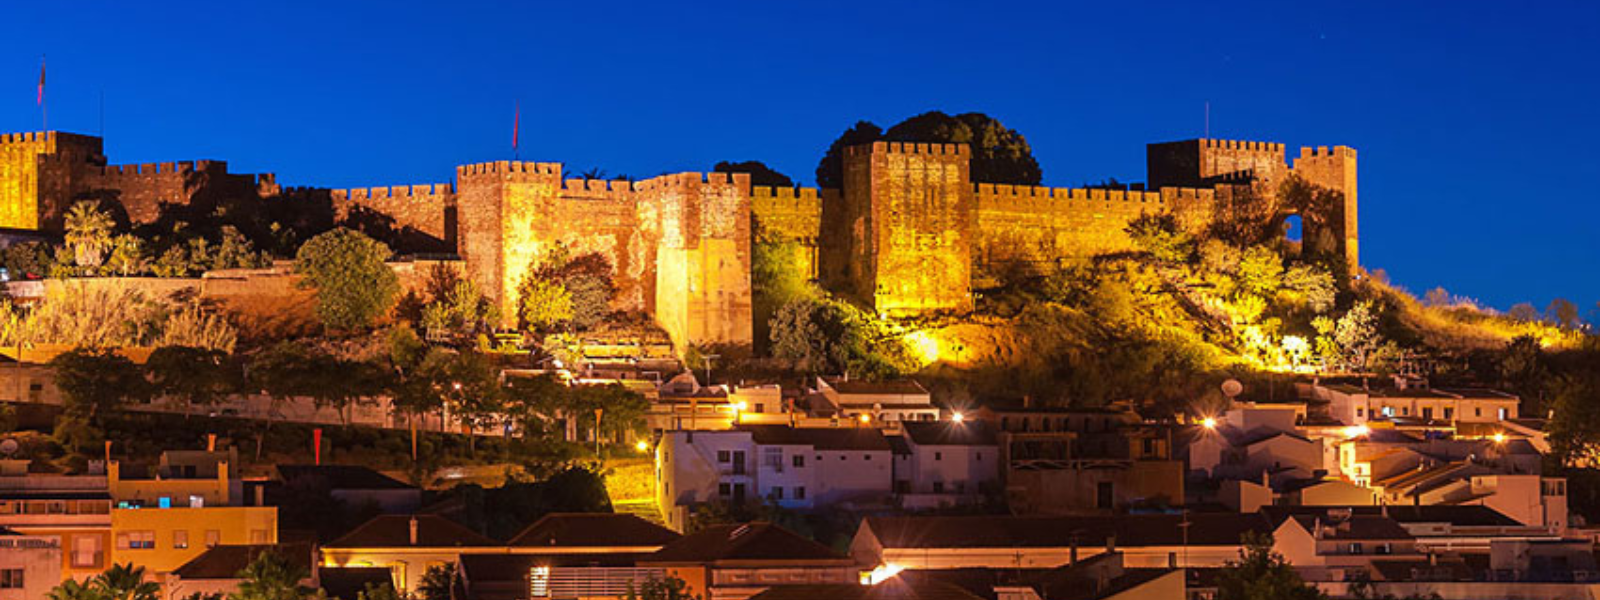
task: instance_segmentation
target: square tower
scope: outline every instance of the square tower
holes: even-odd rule
[[[846,149],[843,161],[844,184],[841,221],[849,233],[839,232],[847,238],[846,269],[848,292],[880,314],[904,315],[943,310],[964,311],[972,309],[971,274],[975,204],[973,187],[970,181],[970,149],[965,145],[878,142]]]

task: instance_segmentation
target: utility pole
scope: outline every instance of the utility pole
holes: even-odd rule
[[[706,377],[705,385],[709,387],[712,383],[711,379],[712,373],[711,366],[713,360],[720,358],[720,355],[714,354],[703,354],[702,356]]]

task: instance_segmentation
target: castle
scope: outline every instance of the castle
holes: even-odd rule
[[[1305,221],[1307,241],[1315,237],[1353,269],[1358,265],[1356,152],[1348,147],[1305,149],[1289,165],[1283,144],[1202,139],[1148,145],[1149,189],[1051,188],[973,183],[970,150],[964,145],[877,142],[844,149],[842,189],[752,187],[748,174],[678,173],[635,182],[566,179],[559,163],[503,161],[457,166],[454,182],[344,190],[282,189],[271,174],[233,175],[221,161],[108,166],[100,138],[56,131],[0,135],[0,228],[59,231],[65,210],[77,200],[96,199],[120,205],[134,224],[154,221],[164,206],[242,194],[271,200],[298,194],[325,193],[342,219],[358,213],[378,214],[406,234],[400,252],[448,252],[460,256],[470,277],[499,301],[508,326],[514,322],[517,288],[530,262],[560,242],[576,252],[599,252],[612,261],[618,292],[614,308],[649,312],[677,343],[751,343],[752,335],[751,247],[754,235],[797,242],[803,267],[828,288],[887,316],[972,309],[974,273],[1002,261],[1047,262],[1132,248],[1125,226],[1143,213],[1171,213],[1188,230],[1198,231],[1211,222],[1225,199],[1252,189],[1269,196],[1291,174],[1338,195]]]

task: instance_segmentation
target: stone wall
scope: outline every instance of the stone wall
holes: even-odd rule
[[[1345,257],[1351,273],[1355,273],[1359,266],[1357,155],[1356,150],[1343,146],[1335,147],[1301,148],[1300,155],[1294,162],[1293,172],[1311,183],[1339,193],[1339,202],[1330,208],[1331,214],[1324,217],[1331,227],[1330,232],[1337,245],[1336,252]],[[1313,231],[1306,231],[1306,239],[1312,239]]]
[[[974,190],[969,177],[970,151],[966,145],[879,143],[846,148],[844,159],[843,217],[848,227],[847,271],[854,296],[881,314],[909,314],[933,310],[967,311],[972,307],[971,274],[975,213]]]

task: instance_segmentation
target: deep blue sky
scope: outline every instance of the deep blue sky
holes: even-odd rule
[[[226,2],[180,3],[8,2],[0,11],[0,131],[38,130],[35,88],[41,54],[48,54],[51,128],[92,134],[100,131],[102,93],[107,151],[113,162],[229,159],[235,171],[274,171],[285,184],[339,187],[448,181],[458,163],[508,158],[513,103],[522,103],[522,157],[639,176],[708,168],[718,160],[760,159],[806,183],[827,144],[858,118],[886,126],[924,110],[986,111],[1027,136],[1051,186],[1074,186],[1103,179],[1144,180],[1144,143],[1200,136],[1208,100],[1213,137],[1281,141],[1291,146],[1347,144],[1360,150],[1362,261],[1418,293],[1437,285],[1498,307],[1568,297],[1590,312],[1600,298],[1600,63],[1600,2],[1360,3],[1351,2],[1034,5],[922,2],[712,4],[568,2],[554,4],[275,2],[239,9]]]

